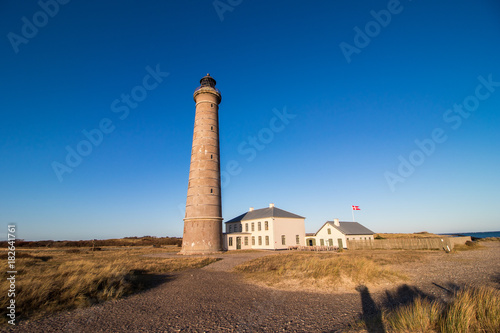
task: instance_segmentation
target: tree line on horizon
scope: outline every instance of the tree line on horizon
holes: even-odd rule
[[[16,247],[32,248],[39,247],[51,247],[55,248],[66,247],[92,247],[115,246],[154,246],[171,245],[182,246],[182,238],[176,237],[167,237],[144,236],[142,237],[127,237],[119,239],[93,240],[88,240],[70,241],[66,240],[60,241],[49,240],[33,241],[27,241],[19,239],[16,242]],[[7,241],[0,242],[0,246],[5,248],[8,246]]]

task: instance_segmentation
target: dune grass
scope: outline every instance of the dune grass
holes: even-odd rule
[[[155,274],[161,274],[191,268],[202,267],[218,259],[204,257],[198,258],[183,257],[167,258],[146,257],[143,255],[165,252],[166,248],[153,248],[124,247],[120,248],[104,248],[100,251],[91,251],[79,249],[33,249],[17,251],[16,256],[16,301],[19,318],[24,319],[58,311],[81,307],[125,296],[147,287],[151,284]],[[0,293],[0,304],[7,304],[7,292]],[[7,290],[7,279],[0,282],[2,290]],[[2,307],[2,318],[5,323],[5,307]],[[174,250],[178,251],[179,247],[173,246]]]
[[[424,231],[425,232],[407,233],[378,233],[374,235],[376,239],[391,239],[410,238],[440,238],[447,237],[444,235],[439,235],[431,233],[426,232]]]
[[[383,309],[382,314],[382,322],[387,332],[431,332],[446,333],[469,332],[479,332],[496,333],[500,332],[500,291],[492,288],[486,287],[473,288],[471,287],[459,290],[448,304],[441,301],[431,301],[423,297],[417,297],[409,304],[393,309]],[[352,325],[355,331],[364,331],[368,329],[365,325],[365,321],[360,321]]]
[[[393,332],[433,332],[437,329],[439,320],[444,307],[439,303],[431,301],[421,297],[417,297],[411,304],[403,306],[394,310],[391,312],[385,312],[383,318],[386,327]]]
[[[498,242],[500,241],[500,237],[486,237],[488,238],[483,238],[477,240],[480,242]]]
[[[346,288],[353,288],[358,284],[375,284],[390,281],[404,280],[408,278],[402,274],[384,267],[372,259],[362,256],[347,256],[336,254],[315,253],[307,252],[290,253],[273,255],[258,258],[235,267],[235,271],[242,273],[252,281],[269,286],[287,289],[299,287],[308,290],[313,289],[327,291],[333,291]]]
[[[481,288],[472,288],[463,290],[458,292],[454,299],[446,308],[439,323],[440,332],[450,333],[455,332],[500,332],[500,291],[490,288],[483,287]]]

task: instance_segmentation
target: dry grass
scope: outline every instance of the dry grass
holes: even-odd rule
[[[410,238],[440,238],[447,237],[444,235],[439,235],[431,233],[425,232],[419,232],[415,233],[382,233],[374,234],[375,238],[391,239]]]
[[[406,276],[395,271],[383,267],[374,260],[363,256],[350,256],[334,254],[303,252],[294,252],[285,254],[271,255],[253,260],[235,267],[235,271],[243,273],[248,278],[260,284],[284,289],[299,288],[303,290],[334,291],[347,288],[352,289],[359,284],[374,285],[388,281],[405,280]]]
[[[413,303],[409,305],[403,306],[393,311],[394,312],[385,313],[383,317],[387,327],[392,331],[397,332],[434,332],[438,326],[439,320],[444,307],[439,303],[430,301],[420,297],[415,299]]]
[[[500,242],[500,237],[488,237],[486,238],[482,238],[477,241],[484,242]]]
[[[456,244],[453,249],[453,251],[467,251],[472,250],[483,249],[484,247],[479,242],[475,241],[468,241],[464,244]]]
[[[144,257],[145,254],[160,253],[165,252],[166,248],[154,248],[122,247],[118,248],[104,248],[100,251],[89,252],[78,249],[44,249],[22,250],[17,252],[16,261],[17,276],[16,283],[16,296],[17,312],[23,318],[37,316],[47,313],[79,307],[86,306],[111,299],[115,299],[148,287],[152,281],[153,274],[161,274],[191,268],[202,267],[218,259],[211,258],[191,258],[187,257],[169,258]],[[7,304],[7,292],[2,292],[0,296],[0,304]],[[2,290],[7,291],[7,282],[4,278],[0,283]],[[2,318],[6,319],[4,306],[2,313]],[[177,245],[170,247],[178,251]]]
[[[484,287],[475,289],[467,289],[460,291],[446,309],[440,322],[440,331],[448,333],[455,332],[500,332],[500,291]]]
[[[467,288],[458,292],[451,301],[447,304],[437,301],[431,301],[422,297],[418,297],[411,303],[395,309],[383,309],[381,321],[388,332],[436,332],[445,333],[468,332],[481,332],[496,333],[500,332],[500,291],[492,288],[480,287],[482,288]],[[353,324],[352,327],[359,331],[368,329],[365,321],[360,321]],[[368,320],[368,326],[372,322]]]
[[[425,261],[428,255],[435,252],[431,250],[367,250],[357,250],[352,252],[348,252],[344,255],[360,258],[365,258],[373,261],[378,264],[383,265],[397,265],[421,262]]]

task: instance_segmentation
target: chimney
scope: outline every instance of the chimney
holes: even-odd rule
[[[250,207],[249,210],[249,212],[254,211],[254,207]]]
[[[274,207],[274,203],[270,203],[269,206],[269,208],[273,208]]]
[[[339,219],[335,218],[334,221],[334,225],[336,226],[340,226],[340,224]]]

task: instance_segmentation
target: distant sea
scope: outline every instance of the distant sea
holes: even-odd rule
[[[448,233],[448,235],[465,236],[469,236],[477,238],[499,237],[500,237],[500,231],[495,231],[493,232],[480,232],[452,233]]]

